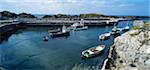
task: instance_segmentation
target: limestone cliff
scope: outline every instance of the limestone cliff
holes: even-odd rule
[[[136,26],[136,28],[131,30],[116,38],[115,37],[114,44],[110,49],[110,52],[108,57],[109,58],[105,60],[102,70],[150,70],[150,26],[149,26],[150,24],[145,24],[147,25],[142,28],[137,28]]]

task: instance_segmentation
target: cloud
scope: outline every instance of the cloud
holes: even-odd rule
[[[89,13],[96,13],[113,14],[118,14],[123,13],[127,14],[131,13],[134,14],[139,11],[141,13],[142,11],[147,13],[147,9],[149,4],[148,5],[148,0],[117,0],[0,0],[0,7],[1,5],[0,11],[6,10],[18,13],[23,12],[33,13],[48,14],[54,14],[61,13],[72,14]]]
[[[119,4],[119,7],[127,7],[134,6],[134,4]]]
[[[57,0],[20,0],[22,1],[18,0],[4,0],[7,2],[60,2]]]

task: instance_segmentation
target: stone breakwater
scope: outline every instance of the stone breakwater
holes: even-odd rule
[[[139,29],[135,30],[131,30],[116,38],[115,37],[114,44],[110,49],[109,55],[108,56],[108,60],[107,58],[104,62],[104,66],[103,64],[102,70],[149,70],[150,68],[150,30],[148,29]]]

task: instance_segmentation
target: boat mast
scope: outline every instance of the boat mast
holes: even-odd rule
[[[62,30],[62,32],[66,32],[66,27],[67,26],[63,25]]]
[[[84,25],[83,20],[84,19],[81,19],[80,24],[83,25]]]

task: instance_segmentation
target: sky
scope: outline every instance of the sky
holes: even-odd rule
[[[95,13],[109,15],[130,15],[145,16],[149,16],[150,9],[150,1],[148,0],[0,0],[0,11],[4,11],[5,10],[16,13],[20,13],[24,12],[34,14],[59,14],[57,13],[66,14],[80,14]]]

